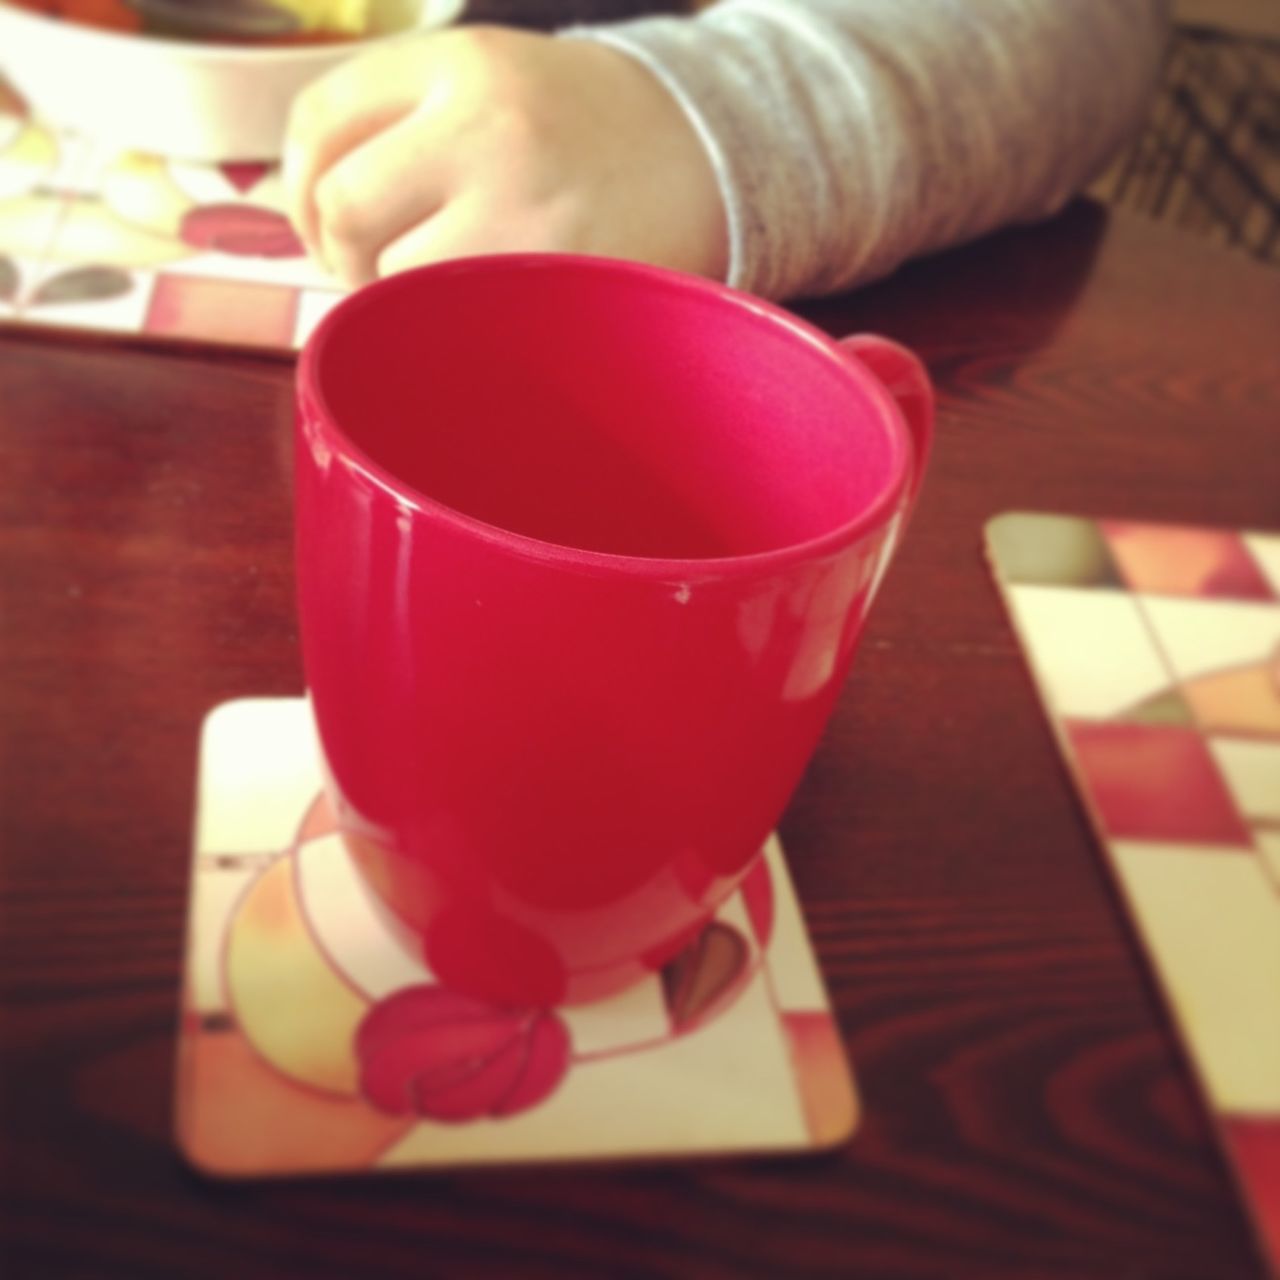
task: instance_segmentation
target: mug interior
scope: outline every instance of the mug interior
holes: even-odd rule
[[[327,423],[403,490],[496,528],[570,549],[659,559],[697,559],[758,554],[812,541],[855,521],[892,488],[903,467],[902,444],[884,403],[828,344],[781,313],[709,284],[647,268],[571,257],[495,258],[460,261],[388,278],[344,300],[313,334],[303,379]]]

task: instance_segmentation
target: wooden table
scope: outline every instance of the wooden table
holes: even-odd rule
[[[290,550],[291,366],[277,360],[142,350],[53,335],[0,333],[0,1275],[18,1277],[654,1277],[1259,1277],[1262,1267],[1168,1021],[1069,785],[979,550],[982,521],[1009,507],[1280,528],[1280,275],[1145,223],[1079,203],[1055,221],[911,267],[886,284],[806,310],[833,333],[875,328],[919,349],[941,387],[940,437],[924,501],[829,732],[783,824],[783,835],[868,1111],[851,1147],[820,1157],[218,1186],[187,1172],[171,1142],[174,1029],[187,889],[197,727],[210,706],[236,696],[301,691]]]

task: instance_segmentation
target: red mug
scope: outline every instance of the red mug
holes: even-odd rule
[[[875,336],[834,341],[782,310],[718,284],[642,265],[558,254],[463,258],[390,277],[350,295],[325,317],[304,348],[298,374],[296,545],[302,649],[331,800],[349,852],[391,927],[409,936],[441,983],[500,1004],[542,1005],[598,999],[650,974],[682,949],[747,873],[801,778],[844,681],[859,633],[921,481],[932,432],[932,394],[921,364],[905,350]]]

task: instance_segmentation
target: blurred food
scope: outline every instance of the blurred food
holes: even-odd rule
[[[100,29],[181,39],[234,43],[242,42],[287,44],[350,39],[405,29],[415,24],[418,6],[411,0],[0,0],[38,14]]]

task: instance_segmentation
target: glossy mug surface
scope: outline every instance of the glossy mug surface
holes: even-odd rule
[[[920,482],[933,426],[929,382],[912,355],[877,337],[832,340],[779,309],[710,282],[633,264],[586,258],[524,255],[460,260],[391,277],[349,296],[322,321],[304,350],[298,373],[296,545],[303,652],[331,793],[345,841],[370,890],[444,984],[504,1004],[554,1004],[596,999],[645,976],[676,954],[747,872],[802,776],[845,678],[857,639]]]

